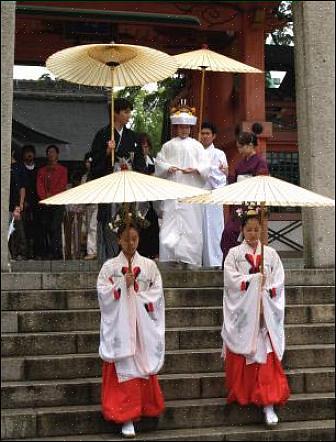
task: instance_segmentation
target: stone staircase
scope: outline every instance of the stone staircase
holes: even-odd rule
[[[158,419],[145,419],[138,423],[137,440],[185,441],[190,440],[334,440],[334,274],[332,270],[286,269],[287,299],[286,326],[287,347],[283,363],[289,379],[292,395],[286,406],[279,408],[280,424],[272,430],[264,426],[261,410],[251,406],[243,409],[236,405],[226,406],[220,332],[222,321],[222,272],[203,270],[197,271],[165,270],[163,274],[166,302],[166,359],[160,378],[166,401],[166,412]],[[40,272],[2,274],[2,390],[1,440],[120,440],[119,427],[103,420],[100,411],[101,362],[97,355],[99,336],[99,312],[95,288],[97,271],[68,272],[64,271],[58,273]]]

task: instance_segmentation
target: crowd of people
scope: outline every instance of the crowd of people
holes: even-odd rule
[[[38,259],[52,259],[58,260],[66,258],[80,257],[80,224],[74,214],[81,214],[87,225],[87,257],[96,256],[96,249],[94,233],[95,229],[91,214],[92,208],[88,206],[75,208],[53,205],[47,205],[39,204],[40,201],[64,191],[71,186],[84,182],[88,174],[79,169],[74,171],[69,180],[67,168],[59,163],[59,147],[55,145],[49,145],[46,149],[46,165],[38,167],[36,163],[36,151],[34,145],[24,145],[21,150],[21,154],[13,148],[11,158],[9,217],[10,226],[9,235],[9,249],[12,260]],[[85,166],[90,158],[86,155],[84,160]],[[77,222],[76,229],[72,228]]]
[[[9,246],[12,259],[97,259],[101,265],[108,259],[116,256],[120,249],[115,231],[111,226],[120,209],[120,204],[54,206],[39,204],[39,201],[76,186],[119,170],[123,163],[129,168],[142,173],[154,175],[176,182],[210,190],[218,188],[252,175],[267,171],[267,163],[255,150],[258,143],[257,135],[263,130],[259,124],[253,125],[252,132],[240,132],[236,134],[238,150],[242,157],[233,174],[229,175],[227,160],[224,151],[214,146],[217,133],[216,127],[211,122],[202,122],[199,142],[190,135],[197,120],[193,109],[185,106],[172,110],[171,121],[174,137],[163,145],[156,158],[152,157],[150,136],[145,133],[138,134],[126,127],[131,117],[132,105],[127,99],[115,99],[114,110],[114,138],[112,142],[110,124],[98,131],[92,143],[90,151],[85,155],[82,169],[76,169],[69,178],[67,168],[59,163],[59,148],[53,144],[46,148],[46,165],[37,169],[35,162],[35,148],[31,145],[24,145],[19,159],[13,149],[12,156],[10,205],[9,209],[11,226]],[[231,208],[229,217],[224,224],[223,207],[211,205],[206,206],[181,204],[176,200],[140,203],[137,207],[147,219],[149,226],[141,230],[139,250],[144,256],[164,262],[181,263],[188,266],[221,267],[230,247],[238,244],[239,225],[232,215],[235,208]],[[116,160],[112,169],[111,153],[113,149]]]
[[[221,335],[223,342],[222,354],[226,375],[227,403],[254,404],[263,409],[266,425],[276,425],[279,421],[273,405],[284,405],[291,394],[281,363],[285,348],[284,327],[284,270],[277,252],[266,245],[261,258],[261,217],[257,207],[232,208],[224,223],[223,207],[184,204],[176,200],[142,203],[132,212],[131,218],[128,222],[120,204],[105,204],[78,206],[39,206],[39,201],[62,191],[125,168],[160,177],[171,181],[209,190],[219,188],[252,176],[268,173],[267,162],[255,152],[262,127],[254,123],[251,132],[236,132],[236,145],[242,158],[230,175],[225,153],[215,147],[217,128],[209,122],[202,122],[199,142],[190,135],[197,120],[194,109],[185,106],[172,110],[171,119],[174,137],[163,145],[155,159],[151,154],[151,141],[148,134],[136,134],[126,127],[131,115],[132,105],[125,99],[116,99],[114,110],[114,140],[111,140],[110,125],[101,129],[94,138],[91,150],[84,158],[84,173],[74,172],[68,184],[67,169],[58,163],[59,149],[53,145],[46,147],[47,165],[37,169],[35,165],[35,151],[33,146],[23,146],[21,162],[12,154],[10,213],[15,232],[10,235],[11,257],[28,256],[58,259],[62,257],[62,222],[65,227],[66,257],[80,256],[81,231],[84,223],[87,231],[86,259],[98,258],[101,265],[97,283],[101,320],[99,354],[103,361],[101,402],[104,419],[121,424],[124,437],[135,437],[134,422],[144,416],[158,416],[164,412],[164,397],[157,376],[164,363],[165,349],[165,305],[161,275],[155,260],[183,264],[183,266],[224,268],[223,323]],[[112,150],[116,160],[112,167]]]

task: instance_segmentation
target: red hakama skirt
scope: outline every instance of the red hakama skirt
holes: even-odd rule
[[[267,360],[265,364],[254,363],[247,365],[245,357],[239,354],[235,354],[226,348],[227,352],[225,362],[227,397],[227,403],[237,402],[242,405],[254,404],[258,406],[277,405],[283,405],[289,399],[290,391],[286,376],[279,360],[274,352],[268,353]]]
[[[148,379],[136,378],[119,384],[114,363],[103,362],[101,399],[102,405],[102,411],[103,415],[106,420],[111,420],[117,423],[122,423],[136,420],[143,416],[155,417],[160,415],[164,409],[164,401],[162,392],[159,385],[158,380],[156,375],[151,375]]]

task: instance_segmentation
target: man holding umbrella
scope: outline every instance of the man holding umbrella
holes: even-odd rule
[[[122,164],[127,164],[134,170],[140,172],[144,172],[146,167],[146,163],[141,149],[137,142],[137,137],[134,131],[125,127],[129,121],[133,108],[131,103],[127,100],[123,98],[119,98],[114,101],[114,141],[111,140],[111,126],[109,125],[99,130],[94,138],[91,149],[92,153],[92,179],[99,178],[120,169]],[[100,204],[98,208],[97,244],[98,260],[102,263],[118,254],[119,249],[115,235],[109,225],[117,209],[115,205],[104,204]],[[112,171],[111,151],[114,150],[116,162]]]

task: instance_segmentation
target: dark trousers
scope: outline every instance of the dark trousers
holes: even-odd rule
[[[65,247],[65,259],[80,259],[81,255],[81,232],[83,217],[82,213],[77,213],[69,211],[66,211],[64,219],[64,225]]]
[[[25,236],[23,220],[21,219],[14,221],[14,231],[11,235],[9,239],[9,249],[11,258],[15,260],[19,257],[26,258],[27,252],[26,240]]]
[[[64,206],[42,206],[40,214],[41,229],[42,245],[42,257],[49,259],[63,259],[62,246],[62,224],[64,216]]]
[[[105,222],[98,221],[97,228],[97,256],[99,265],[103,265],[105,261],[109,259],[118,255],[120,250],[118,243],[117,236],[115,232],[113,232],[108,223],[103,223]]]
[[[153,207],[153,203],[151,201],[149,204],[149,209],[146,214],[145,219],[151,224],[145,229],[141,230],[140,235],[140,240],[139,244],[138,251],[141,255],[153,259],[159,257],[159,230],[158,217]]]
[[[25,235],[26,239],[27,249],[27,258],[34,258],[43,255],[43,243],[41,235],[41,209],[43,208],[36,205],[30,205],[25,208],[23,215],[23,222]]]

